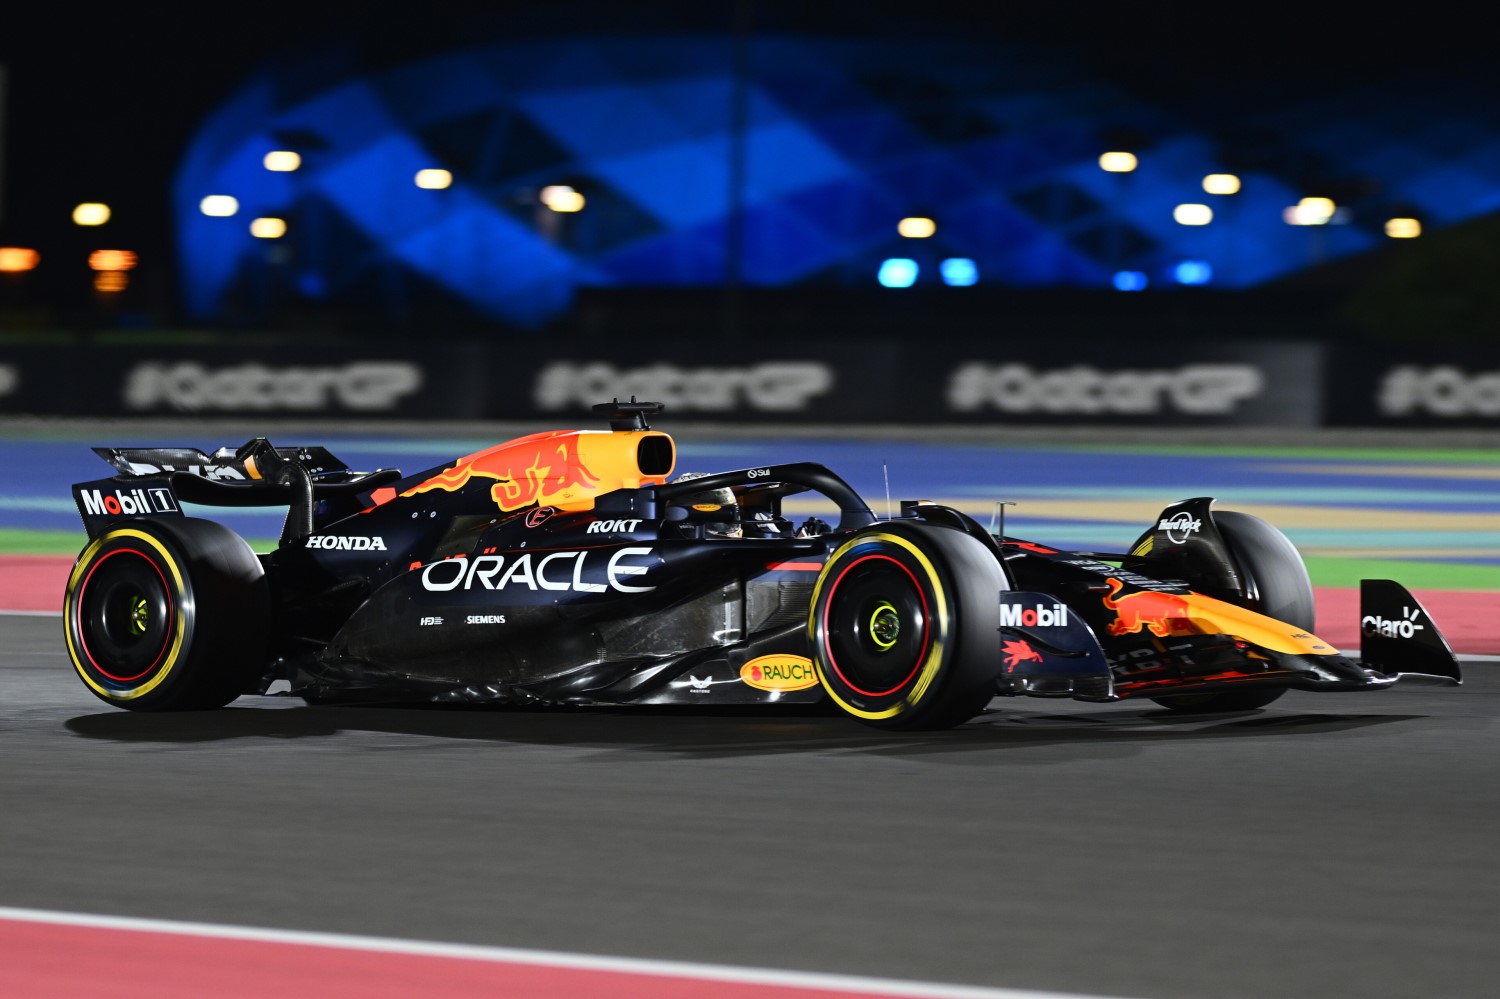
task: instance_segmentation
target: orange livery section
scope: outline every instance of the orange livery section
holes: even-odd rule
[[[1146,632],[1161,639],[1176,635],[1223,634],[1236,636],[1276,652],[1301,655],[1333,655],[1337,650],[1314,635],[1248,609],[1198,593],[1176,594],[1143,589],[1120,596],[1125,583],[1111,576],[1107,581],[1111,592],[1102,601],[1106,608],[1116,613],[1116,619],[1108,625],[1109,635],[1116,636]]]
[[[675,448],[669,435],[654,431],[576,431],[544,432],[523,437],[463,457],[448,468],[399,494],[406,498],[435,490],[458,492],[476,479],[489,483],[489,496],[500,510],[509,512],[539,504],[567,511],[592,510],[596,496],[619,489],[663,484],[675,465]]]

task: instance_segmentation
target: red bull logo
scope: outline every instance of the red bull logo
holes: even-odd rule
[[[1012,671],[1016,665],[1022,662],[1043,662],[1043,656],[1026,641],[1014,641],[1008,640],[1003,643],[1002,653],[1005,657],[1005,664],[1008,671]]]
[[[600,480],[580,459],[578,434],[545,433],[526,437],[482,451],[461,459],[451,467],[401,494],[411,496],[435,490],[457,492],[476,477],[494,481],[488,492],[501,511],[515,511],[533,505],[565,507],[595,493]]]
[[[1116,620],[1108,626],[1109,634],[1116,636],[1148,631],[1157,638],[1196,633],[1189,620],[1190,603],[1187,598],[1179,595],[1145,590],[1118,596],[1125,584],[1118,578],[1110,577],[1107,581],[1111,593],[1102,600],[1104,607],[1116,613]]]

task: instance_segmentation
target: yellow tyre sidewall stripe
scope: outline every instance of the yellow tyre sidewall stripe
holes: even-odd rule
[[[933,564],[918,547],[905,538],[894,534],[878,533],[862,535],[847,542],[833,553],[815,586],[811,606],[816,609],[824,585],[831,574],[830,570],[837,565],[845,554],[853,548],[874,541],[882,541],[895,545],[910,554],[922,568],[933,591],[938,620],[938,637],[933,641],[927,658],[916,681],[906,696],[890,707],[876,711],[865,710],[849,703],[837,694],[825,673],[813,618],[809,617],[809,637],[814,648],[814,664],[824,689],[839,706],[854,716],[871,720],[891,718],[916,708],[937,676],[942,664],[945,650],[942,636],[948,633],[948,611],[942,584]]]
[[[86,548],[77,561],[68,581],[65,604],[65,635],[71,660],[81,679],[99,695],[110,700],[129,700],[148,694],[162,683],[172,672],[183,649],[186,623],[179,597],[185,592],[184,582],[176,560],[157,539],[142,531],[130,528],[118,528],[105,533]],[[75,647],[73,622],[77,613],[77,584],[102,546],[112,540],[126,537],[140,540],[151,546],[159,554],[175,583],[175,592],[170,594],[176,619],[175,633],[165,660],[154,676],[146,684],[127,690],[117,690],[102,686],[93,679],[83,665],[79,650]]]

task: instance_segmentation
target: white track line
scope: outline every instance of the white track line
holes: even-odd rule
[[[279,930],[204,923],[0,907],[0,919],[75,927],[172,934],[204,938],[251,941],[572,969],[760,985],[934,999],[1107,999],[1111,997],[1029,990],[967,986],[868,977],[592,955],[513,948],[444,943],[333,933]]]

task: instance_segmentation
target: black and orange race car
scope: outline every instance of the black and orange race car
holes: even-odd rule
[[[1347,691],[1383,688],[1406,676],[1457,684],[1459,665],[1423,607],[1394,581],[1365,581],[1361,657],[1351,659],[1314,635],[1312,589],[1300,556],[1285,536],[1262,520],[1194,498],[1170,505],[1126,552],[1074,552],[993,533],[956,508],[903,501],[899,516],[879,518],[844,480],[819,463],[790,463],[674,479],[675,442],[646,422],[661,407],[632,401],[594,407],[611,429],[555,431],[518,438],[417,474],[352,471],[321,447],[275,447],[262,438],[209,455],[192,448],[96,448],[119,474],[73,487],[89,538],[68,579],[65,607],[66,646],[79,677],[99,698],[124,708],[158,710],[220,707],[245,693],[291,693],[313,702],[372,701],[746,705],[829,702],[861,721],[887,728],[939,728],[963,723],[1001,694],[1103,701],[1140,697],[1182,711],[1232,711],[1263,707],[1288,690]],[[278,547],[261,555],[217,522],[183,515],[183,502],[221,506],[284,505],[289,511]],[[782,501],[803,492],[822,497],[830,521],[785,517]]]

